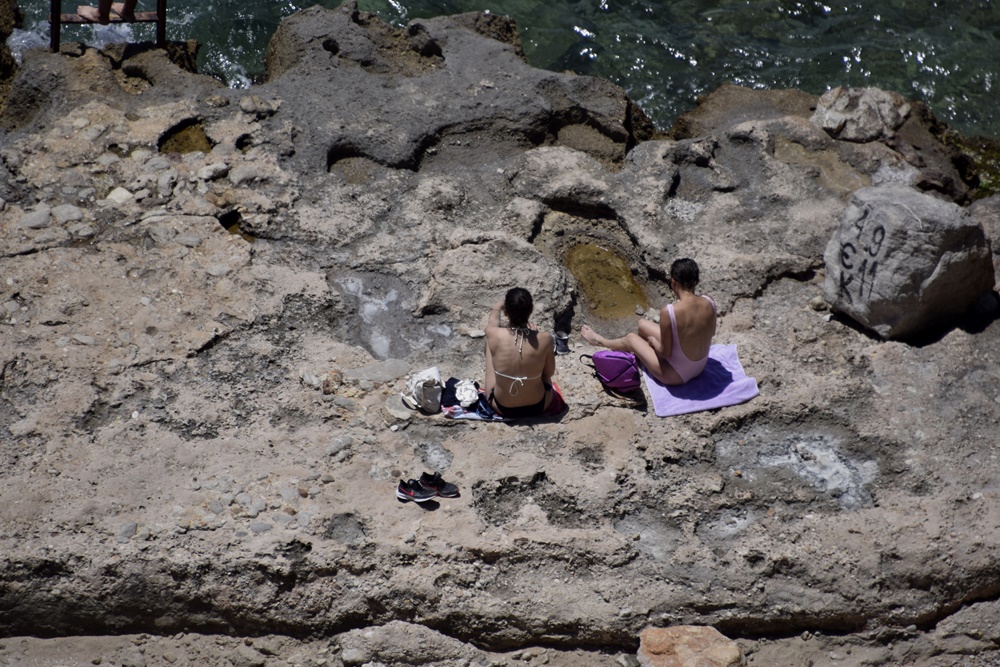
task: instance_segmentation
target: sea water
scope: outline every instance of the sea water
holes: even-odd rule
[[[761,89],[796,88],[815,95],[837,85],[879,87],[927,102],[938,117],[968,135],[1000,136],[1000,1],[862,0],[852,1],[720,0],[359,0],[359,7],[399,27],[414,19],[471,11],[484,11],[512,16],[518,24],[528,61],[538,67],[603,77],[621,84],[660,128],[668,128],[679,114],[693,107],[698,98],[725,82]],[[168,39],[197,39],[202,45],[198,67],[236,87],[246,87],[261,79],[267,42],[282,18],[315,3],[307,0],[169,0]],[[75,40],[97,45],[120,40],[153,40],[153,25],[64,27],[63,41]],[[31,46],[46,47],[48,0],[21,0],[26,25],[9,40],[16,54]],[[154,0],[139,0],[139,9],[152,8]],[[323,0],[319,4],[335,8],[340,0]]]

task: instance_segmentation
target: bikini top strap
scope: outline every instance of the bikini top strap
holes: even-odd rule
[[[519,355],[521,354],[524,341],[531,330],[525,327],[510,327],[510,331],[514,336],[514,344],[518,351]]]

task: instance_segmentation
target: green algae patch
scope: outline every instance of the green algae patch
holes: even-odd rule
[[[594,244],[579,244],[569,249],[565,256],[565,265],[579,283],[592,313],[602,319],[622,319],[635,315],[637,305],[644,311],[648,308],[648,300],[643,290],[635,280],[627,262],[617,254],[610,250]]]
[[[993,195],[1000,194],[1000,141],[987,137],[975,137],[967,138],[963,137],[957,142],[957,146],[971,163],[971,167],[965,170],[976,187],[972,194],[974,199],[982,199]]]
[[[212,145],[200,123],[194,122],[176,127],[164,135],[161,139],[159,149],[161,153],[185,153],[198,152],[209,153],[212,149]]]

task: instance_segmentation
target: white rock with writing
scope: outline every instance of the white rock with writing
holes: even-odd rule
[[[932,326],[946,325],[964,312],[985,292],[994,288],[994,273],[989,250],[982,226],[958,206],[902,185],[893,184],[858,190],[846,205],[841,224],[825,250],[826,277],[825,294],[833,309],[847,315],[886,339],[906,338]]]

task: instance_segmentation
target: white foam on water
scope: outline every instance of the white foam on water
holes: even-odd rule
[[[236,59],[219,50],[211,50],[206,56],[207,69],[213,70],[213,74],[222,77],[227,87],[234,89],[248,89],[253,84],[247,73],[246,67]]]
[[[100,48],[113,43],[123,43],[135,41],[134,34],[131,26],[127,24],[110,24],[106,26],[95,24],[84,26],[64,25],[61,43],[80,41],[91,47]],[[7,45],[19,66],[23,64],[23,52],[29,49],[49,47],[49,25],[47,21],[32,22],[26,21],[27,29],[14,29],[7,41]]]
[[[98,24],[92,26],[93,34],[92,40],[87,40],[88,44],[96,48],[101,48],[109,44],[116,43],[126,43],[135,41],[134,34],[131,25],[119,23],[120,24],[111,24],[104,26]]]
[[[48,44],[48,35],[37,30],[30,30],[14,29],[7,41],[7,45],[16,61],[18,66],[22,65],[23,59],[23,51],[28,49],[37,48],[45,48]]]

